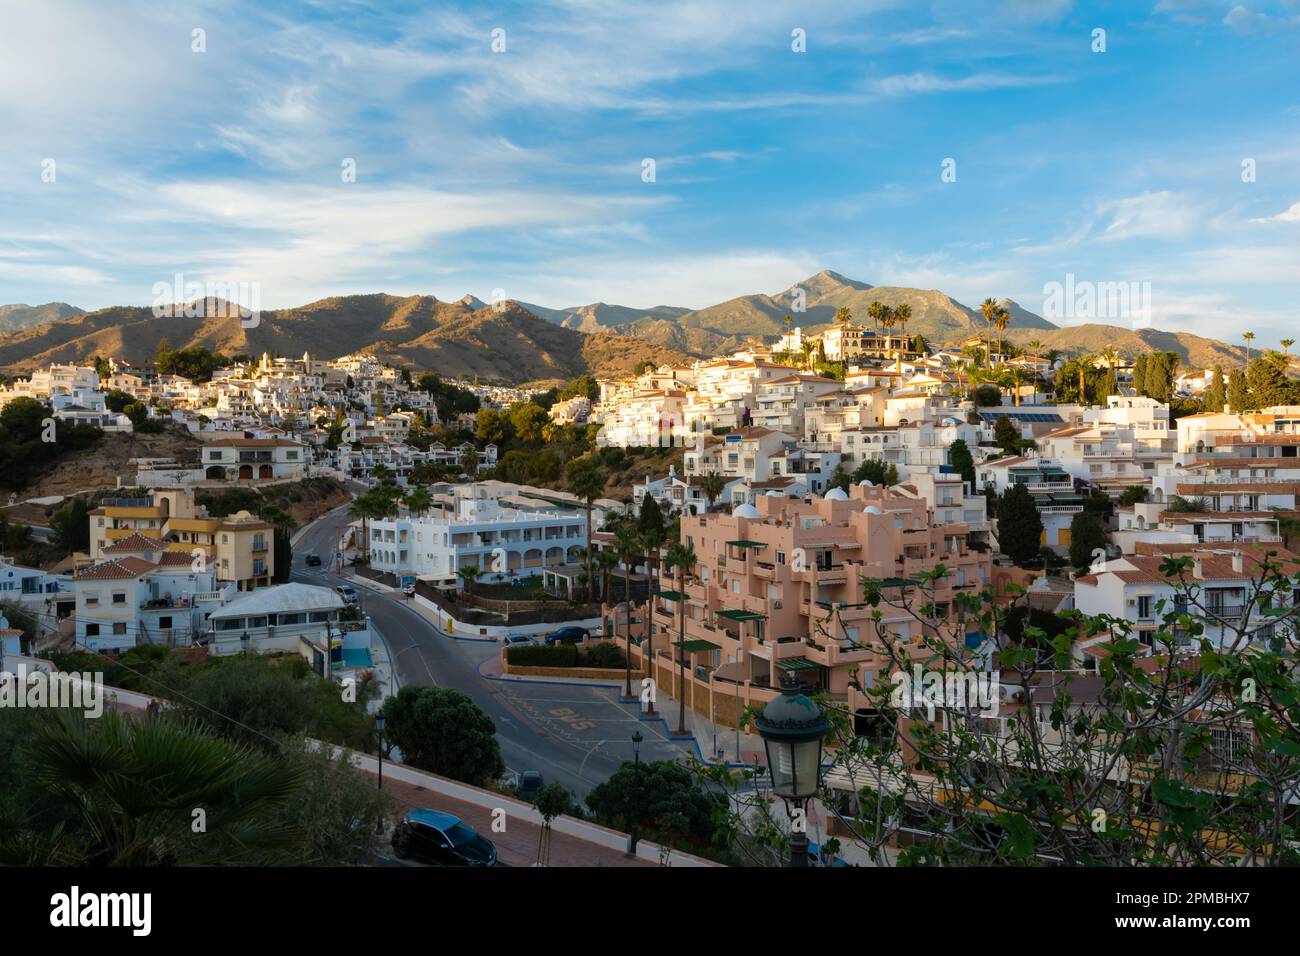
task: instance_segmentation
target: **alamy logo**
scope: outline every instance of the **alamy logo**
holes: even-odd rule
[[[925,709],[929,721],[934,719],[936,709],[945,708],[962,711],[975,712],[984,717],[997,716],[1000,680],[997,672],[948,670],[927,670],[913,664],[912,672],[897,671],[890,677],[894,687],[891,693],[891,704],[899,710]]]
[[[14,672],[0,670],[0,708],[60,708],[81,709],[87,718],[98,718],[103,714],[104,688],[102,672],[73,673],[69,672],[50,672],[37,668],[30,671],[21,663]]]
[[[1149,327],[1151,322],[1151,285],[1150,281],[1106,282],[1077,281],[1073,273],[1068,273],[1064,284],[1055,281],[1046,283],[1043,288],[1043,316],[1052,321],[1075,320],[1081,322],[1104,320],[1127,320],[1135,328]]]
[[[152,287],[153,302],[152,311],[154,316],[160,318],[185,317],[191,318],[205,316],[238,318],[243,328],[257,328],[260,324],[260,282],[186,282],[183,273],[175,273],[172,282],[157,282]],[[207,300],[215,300],[216,312],[211,314],[205,311]]]
[[[75,884],[68,893],[59,893],[51,896],[50,926],[64,928],[91,927],[129,927],[137,937],[150,935],[151,929],[151,893],[82,893]]]

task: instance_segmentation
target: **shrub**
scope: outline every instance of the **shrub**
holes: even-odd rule
[[[615,644],[609,643],[602,643],[594,646],[588,651],[584,662],[589,666],[600,668],[619,668],[625,666],[625,657],[622,649]]]
[[[528,666],[571,667],[577,666],[579,656],[577,647],[573,645],[556,644],[558,645],[519,645],[507,649],[507,662],[513,665]]]

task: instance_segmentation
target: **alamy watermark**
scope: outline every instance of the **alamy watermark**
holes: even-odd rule
[[[51,672],[38,668],[29,671],[25,664],[19,664],[16,671],[0,671],[0,708],[58,708],[81,709],[87,718],[98,718],[103,714],[104,692],[103,674],[98,672]]]
[[[984,717],[997,717],[1000,692],[1000,680],[998,672],[924,669],[918,664],[914,664],[911,673],[901,670],[891,675],[891,681],[894,685],[891,695],[891,705],[902,711],[925,709],[928,719],[933,720],[937,709],[944,708],[974,713]]]
[[[176,273],[172,282],[157,282],[152,287],[153,302],[152,307],[153,315],[158,318],[185,317],[223,317],[238,318],[243,328],[257,328],[260,324],[261,297],[260,282],[186,282],[183,273]],[[207,312],[207,300],[215,300],[215,312]]]
[[[1121,320],[1128,322],[1134,328],[1150,327],[1152,304],[1150,281],[1106,282],[1079,281],[1073,273],[1067,273],[1064,283],[1053,281],[1043,285],[1043,317],[1055,322],[1074,320],[1078,322]]]

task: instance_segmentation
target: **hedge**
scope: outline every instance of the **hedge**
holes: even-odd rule
[[[569,644],[559,644],[555,645],[521,645],[509,647],[506,651],[508,663],[512,665],[529,666],[573,667],[577,665],[579,656],[577,646]]]

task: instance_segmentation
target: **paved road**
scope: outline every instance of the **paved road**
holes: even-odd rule
[[[499,644],[452,639],[408,605],[400,594],[378,593],[358,585],[361,606],[385,641],[401,686],[431,684],[460,689],[469,695],[494,721],[505,761],[510,770],[540,770],[546,782],[558,782],[581,797],[633,756],[631,734],[639,729],[643,737],[641,760],[679,759],[685,752],[684,745],[668,742],[663,722],[637,720],[638,707],[620,704],[621,688],[581,686],[494,680],[481,676],[478,666],[499,652]],[[327,562],[335,547],[336,531],[349,521],[344,510],[325,515],[306,529],[294,548],[293,580],[332,587],[344,580],[325,568],[305,567],[302,556],[312,551]]]

